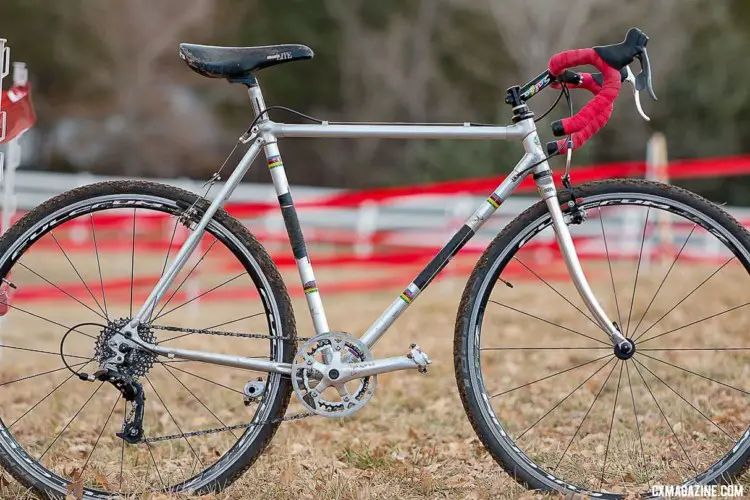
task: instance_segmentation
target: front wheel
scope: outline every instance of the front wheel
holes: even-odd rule
[[[581,300],[565,270],[545,203],[537,203],[509,224],[484,252],[465,288],[457,318],[454,345],[454,363],[459,392],[470,421],[488,451],[513,478],[529,488],[567,493],[592,493],[601,498],[622,498],[628,494],[656,497],[663,485],[731,483],[743,472],[750,453],[748,359],[750,348],[746,321],[750,303],[750,233],[717,205],[678,187],[638,180],[610,180],[576,187],[575,196],[586,218],[571,217],[567,192],[559,194],[574,242],[591,287],[610,318],[635,345],[635,354],[616,352]]]

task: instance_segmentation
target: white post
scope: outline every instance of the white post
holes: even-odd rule
[[[647,144],[646,173],[646,179],[668,184],[669,183],[667,145],[666,139],[663,133],[657,132],[652,135]],[[671,217],[668,212],[659,210],[656,222],[657,223],[656,242],[655,247],[659,252],[659,260],[662,264],[666,264],[671,258],[666,250],[673,246]]]
[[[360,257],[368,257],[372,255],[373,249],[373,237],[376,231],[379,213],[379,209],[377,203],[371,200],[365,200],[359,206],[357,220],[355,224],[355,231],[354,254]]]
[[[2,216],[0,223],[0,229],[3,233],[9,228],[12,223],[12,219],[16,212],[15,179],[15,172],[21,162],[21,147],[19,141],[20,136],[9,141],[8,146],[8,158],[7,167],[4,178],[3,187]],[[13,86],[26,86],[28,79],[28,74],[25,63],[19,62],[13,64]]]

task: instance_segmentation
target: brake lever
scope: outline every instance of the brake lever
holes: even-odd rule
[[[648,92],[650,96],[654,101],[658,100],[653,90],[650,63],[645,45],[640,53],[636,56],[641,64],[642,71],[636,78],[636,89],[639,91],[645,88]]]
[[[642,117],[645,121],[650,122],[650,118],[646,115],[642,108],[639,91],[639,83],[639,79],[643,74],[643,72],[636,77],[631,70],[630,66],[626,66],[626,76],[625,80],[632,85],[634,98],[637,110]],[[652,97],[654,92],[651,89]],[[649,80],[650,83],[650,77]]]

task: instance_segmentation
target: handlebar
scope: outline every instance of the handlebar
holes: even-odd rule
[[[549,62],[549,69],[532,80],[519,90],[519,95],[522,101],[526,101],[548,86],[559,88],[562,82],[572,88],[583,88],[594,94],[594,98],[573,116],[552,123],[553,134],[557,137],[570,136],[573,148],[579,148],[605,125],[611,117],[614,101],[619,93],[623,80],[633,84],[638,110],[647,119],[641,110],[638,91],[646,89],[651,97],[657,100],[652,88],[650,65],[646,48],[649,38],[639,29],[631,27],[622,43],[583,49],[569,50],[554,55]],[[568,139],[561,139],[547,144],[547,154],[565,153],[568,148]],[[594,65],[600,73],[577,73],[569,69],[581,65]],[[628,67],[636,58],[640,61],[642,71],[636,78]]]

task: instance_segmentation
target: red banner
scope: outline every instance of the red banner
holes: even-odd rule
[[[15,86],[6,91],[2,92],[0,97],[2,101],[0,106],[0,110],[6,113],[5,135],[4,139],[1,143],[7,142],[17,137],[35,124],[36,120],[36,116],[31,98],[30,85],[28,84],[24,86]]]

